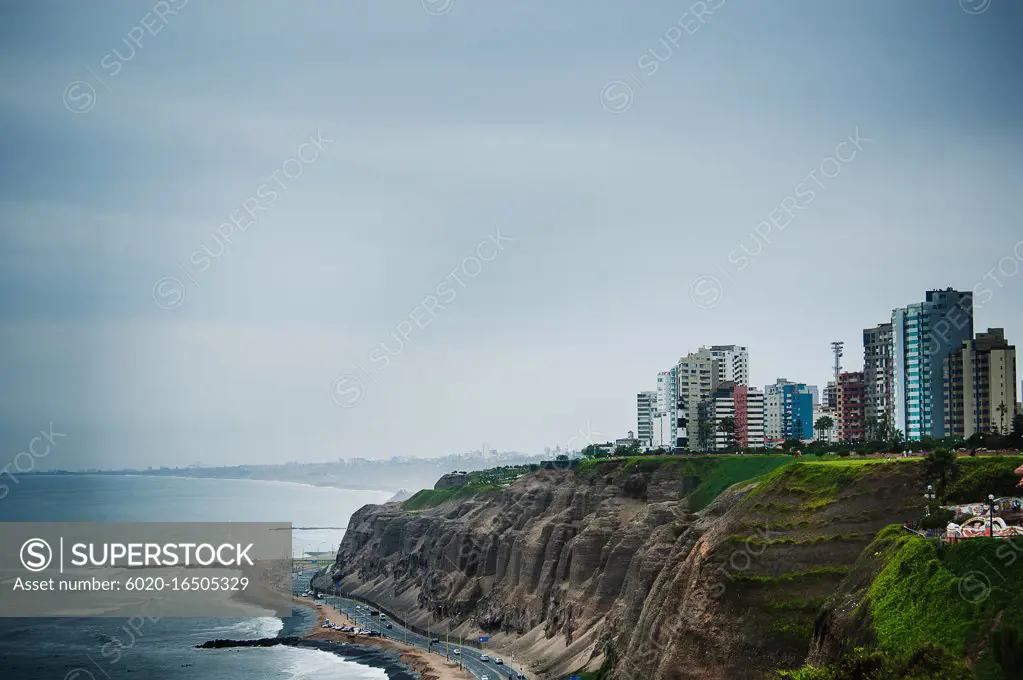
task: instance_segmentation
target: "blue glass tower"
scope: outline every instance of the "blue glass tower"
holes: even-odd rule
[[[808,388],[805,384],[787,384],[782,387],[782,434],[784,439],[793,439],[808,440],[813,438],[813,397]]]
[[[973,338],[973,301],[971,292],[962,292],[949,289],[927,291],[925,301],[892,311],[892,396],[895,427],[902,430],[907,440],[918,440],[925,436],[939,438],[945,436],[945,393],[943,366],[944,359],[965,341]]]

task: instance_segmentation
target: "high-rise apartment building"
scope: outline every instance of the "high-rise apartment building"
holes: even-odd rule
[[[993,328],[984,333],[978,333],[975,339],[967,340],[944,359],[943,370],[945,389],[944,399],[945,430],[949,435],[967,437],[977,432],[1006,434],[1011,431],[1013,418],[1016,410],[1016,349],[1005,340],[1003,328]]]
[[[819,441],[832,442],[838,441],[838,416],[837,409],[828,407],[822,405],[814,410],[813,417],[815,439]],[[818,420],[825,417],[830,418],[830,426],[822,430],[817,427]],[[835,398],[837,403],[837,395]]]
[[[667,413],[670,409],[669,405],[672,404],[672,399],[674,391],[672,375],[672,370],[658,372],[656,386],[656,400],[657,398],[656,408],[659,413]]]
[[[660,409],[660,401],[663,395],[664,402],[662,414],[668,417],[668,428],[666,441],[662,441],[662,445],[671,449],[676,447],[679,415],[678,400],[678,370],[677,365],[668,370],[659,372],[657,380],[659,405]]]
[[[654,419],[657,413],[657,391],[645,391],[637,394],[637,437],[644,446],[652,446],[654,435]]]
[[[892,311],[892,394],[894,427],[902,430],[907,440],[917,440],[924,436],[939,438],[945,435],[944,359],[954,350],[973,337],[973,308],[972,293],[950,289],[926,291],[925,301]]]
[[[764,392],[765,414],[765,437],[768,442],[777,442],[791,438],[806,440],[813,439],[813,423],[814,401],[812,387],[802,383],[794,383],[780,377],[775,384],[765,386]]]
[[[837,387],[835,381],[829,381],[824,389],[821,407],[825,410],[833,410],[837,408]]]
[[[714,345],[709,348],[710,356],[718,362],[717,377],[717,382],[731,381],[738,385],[749,385],[749,361],[748,348],[744,346],[732,345]]]
[[[765,386],[765,436],[768,442],[777,442],[782,440],[782,404],[783,400],[782,391],[783,387],[793,383],[783,378],[778,378],[775,384]]]
[[[738,385],[731,381],[725,381],[717,386],[712,392],[706,412],[711,415],[712,424],[705,430],[712,434],[712,449],[723,450],[730,448],[763,448],[765,444],[764,429],[764,394],[758,390],[744,385]],[[732,419],[732,427],[728,429],[726,419]]]
[[[845,372],[840,374],[837,388],[838,400],[838,437],[841,442],[862,442],[865,437],[865,393],[864,372]]]
[[[865,421],[871,423],[872,432],[865,432],[866,437],[872,437],[894,428],[892,395],[893,377],[893,362],[892,323],[885,323],[863,331],[864,363],[863,375],[865,387]]]
[[[675,447],[696,450],[698,446],[708,443],[702,440],[698,431],[701,420],[701,409],[706,407],[719,375],[718,360],[712,357],[709,349],[703,347],[697,352],[681,357],[675,368],[676,396]],[[704,411],[702,421],[705,425],[712,415]]]
[[[734,390],[735,434],[735,444],[741,448],[763,448],[765,444],[764,419],[764,394],[758,389],[741,385],[737,385]]]
[[[788,439],[811,440],[813,436],[813,396],[805,384],[785,385],[782,391],[782,439]]]
[[[712,390],[710,400],[705,410],[710,416],[710,421],[703,426],[704,434],[709,435],[708,449],[724,450],[735,446],[736,437],[735,414],[735,394],[736,384],[731,381],[725,381]],[[731,428],[726,427],[726,419],[733,419]]]

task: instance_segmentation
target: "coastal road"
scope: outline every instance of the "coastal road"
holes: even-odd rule
[[[383,620],[383,625],[390,623],[393,628],[387,629],[378,624],[378,620],[375,616],[368,626],[366,625],[369,609],[367,604],[355,602],[349,598],[342,598],[344,606],[339,606],[339,598],[332,596],[324,596],[323,600],[335,606],[338,610],[342,611],[353,621],[357,621],[360,627],[380,630],[381,634],[391,639],[424,649],[428,647],[429,639],[411,630],[406,631],[398,622],[388,619]],[[458,657],[450,653],[456,648],[461,649],[462,665],[477,679],[486,674],[490,680],[506,680],[510,676],[514,678],[516,671],[508,665],[495,665],[493,661],[485,662],[480,660],[481,651],[468,647],[458,647],[457,640],[448,642],[446,650],[444,635],[437,634],[433,636],[441,641],[433,646],[433,651],[444,657],[447,651],[447,658],[457,662]],[[308,588],[309,580],[314,572],[306,572],[298,576],[296,583],[299,593]]]

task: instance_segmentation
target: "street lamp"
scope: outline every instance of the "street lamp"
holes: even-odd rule
[[[937,497],[933,489],[933,485],[927,485],[927,491],[924,495],[924,497],[927,501],[926,516],[930,516],[930,502],[937,499]]]
[[[988,498],[989,504],[989,537],[993,539],[993,514],[995,497],[993,494],[989,494]]]

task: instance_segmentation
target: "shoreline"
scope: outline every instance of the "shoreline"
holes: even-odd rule
[[[420,680],[463,680],[476,677],[465,669],[459,670],[458,664],[444,659],[421,648],[411,646],[389,638],[358,636],[322,627],[323,623],[328,617],[335,623],[347,626],[356,625],[347,616],[328,603],[322,603],[322,606],[312,606],[317,610],[316,627],[299,636],[303,642],[316,643],[316,647],[345,656],[342,651],[319,646],[322,644],[340,646],[344,649],[366,647],[393,655],[399,663],[407,667]],[[309,602],[300,598],[293,598],[308,607]]]

